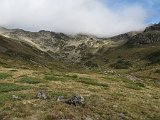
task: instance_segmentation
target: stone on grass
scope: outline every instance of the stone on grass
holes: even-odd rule
[[[12,99],[17,100],[21,100],[21,97],[14,95],[12,95]]]
[[[38,92],[36,96],[37,98],[42,99],[47,99],[47,95],[46,97],[45,93],[42,92]]]
[[[59,96],[57,99],[58,102],[63,102],[64,100],[64,96]]]
[[[76,95],[72,97],[67,101],[68,104],[77,106],[80,105],[84,105],[85,104],[85,100],[84,100],[83,96],[79,95]]]
[[[120,113],[119,117],[120,115],[120,120],[124,120],[125,118],[125,114],[124,113]]]

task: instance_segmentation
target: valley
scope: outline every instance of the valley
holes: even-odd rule
[[[60,33],[56,33],[47,31],[31,32],[18,29],[11,29],[1,28],[0,31],[0,119],[5,120],[85,120],[160,120],[160,38],[160,24],[155,24],[145,29],[144,31],[127,33],[109,38],[98,38],[94,36],[82,35],[77,35],[73,36]],[[85,105],[77,105],[77,106],[69,104],[66,101],[76,94],[83,96],[85,101]],[[38,92],[42,92],[46,95],[47,99],[40,99],[36,97]],[[58,101],[58,98],[63,96],[63,101]]]

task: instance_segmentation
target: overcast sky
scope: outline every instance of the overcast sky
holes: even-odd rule
[[[77,33],[90,34],[105,37],[112,36],[131,31],[141,30],[145,28],[148,24],[154,22],[158,22],[160,17],[158,11],[160,11],[160,0],[0,0],[0,26],[11,28],[21,28],[27,30],[33,31],[46,30],[65,33],[70,34],[79,34]]]

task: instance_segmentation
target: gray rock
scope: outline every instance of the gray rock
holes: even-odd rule
[[[64,100],[64,96],[59,96],[57,99],[58,102],[63,102]]]
[[[141,81],[141,79],[140,79],[135,76],[129,75],[125,75],[126,78],[134,82],[137,81]]]
[[[68,104],[77,106],[80,105],[84,105],[85,104],[85,100],[84,100],[83,96],[79,95],[76,95],[72,97],[67,101]]]
[[[38,92],[36,96],[37,98],[42,99],[47,99],[47,95],[46,97],[45,93],[42,92]]]
[[[14,95],[12,95],[12,99],[17,100],[21,100],[21,97]]]
[[[119,117],[120,115],[120,120],[124,120],[125,118],[125,117],[124,113],[120,113]]]

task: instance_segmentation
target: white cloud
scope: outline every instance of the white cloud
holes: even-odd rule
[[[111,36],[127,32],[141,29],[145,27],[144,21],[146,18],[147,12],[140,6],[135,4],[133,5],[124,5],[117,9],[116,10],[109,8],[102,1],[104,0],[0,0],[0,26],[15,28],[22,28],[27,30],[36,31],[41,29],[59,32],[62,32],[70,34],[76,34],[80,33],[87,34],[91,34],[99,36]]]

